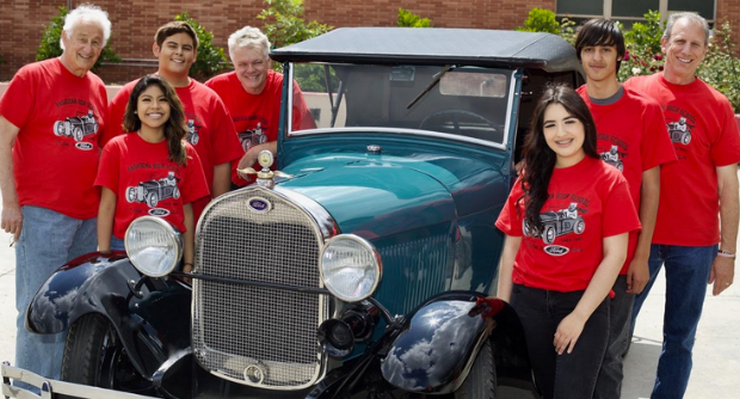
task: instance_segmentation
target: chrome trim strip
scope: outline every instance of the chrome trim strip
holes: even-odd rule
[[[36,395],[25,389],[10,385],[4,381],[1,386],[2,396],[21,399],[30,398],[51,398],[52,394],[59,395],[67,395],[75,398],[88,399],[156,399],[158,398],[96,387],[62,381],[47,379],[39,375],[23,369],[10,366],[6,361],[0,367],[0,373],[3,379],[9,378],[16,382],[23,382],[32,385],[41,389],[41,396]]]
[[[379,127],[375,128],[367,127],[352,127],[350,128],[334,128],[314,129],[295,131],[289,133],[288,137],[299,137],[326,134],[357,133],[373,133],[405,135],[428,137],[468,143],[489,147],[501,150],[506,150],[505,144],[497,143],[474,138],[431,131],[415,129],[387,128]]]

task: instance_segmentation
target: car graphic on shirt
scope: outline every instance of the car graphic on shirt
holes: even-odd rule
[[[198,132],[201,126],[195,124],[195,121],[192,119],[188,119],[187,124],[188,134],[186,139],[189,143],[193,145],[197,145],[199,141],[199,134]]]
[[[542,234],[538,232],[533,232],[525,220],[523,223],[523,231],[525,235],[537,238],[541,237],[544,243],[548,245],[553,243],[556,238],[572,232],[579,235],[583,233],[585,229],[585,220],[578,214],[576,202],[570,204],[568,208],[555,211],[549,211],[539,215],[543,225]]]
[[[681,117],[678,121],[669,123],[667,125],[670,137],[672,142],[676,143],[680,143],[685,146],[689,144],[691,140],[691,128],[693,128],[693,125],[689,125],[686,120],[686,118]]]
[[[259,144],[263,144],[268,140],[262,128],[260,123],[253,129],[248,129],[244,131],[238,133],[238,137],[240,141],[245,152],[254,146]]]
[[[155,208],[160,200],[170,198],[179,199],[180,193],[174,172],[169,172],[166,177],[156,180],[141,182],[136,186],[127,187],[126,192],[126,199],[128,203],[138,202],[141,203],[145,202],[150,208]]]
[[[623,163],[619,155],[618,146],[612,145],[609,151],[600,153],[601,159],[608,164],[613,166],[621,172],[623,171]]]
[[[99,124],[96,117],[91,110],[85,115],[66,118],[64,121],[55,121],[53,128],[54,134],[57,136],[73,137],[76,142],[79,142],[83,140],[85,136],[96,134],[99,128]]]

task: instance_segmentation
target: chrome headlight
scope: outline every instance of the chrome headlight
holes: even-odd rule
[[[133,221],[128,228],[124,238],[125,248],[131,262],[142,274],[152,277],[162,277],[167,275],[176,267],[182,256],[182,242],[181,235],[167,222],[161,218],[149,216],[143,216]]]
[[[322,249],[319,266],[322,280],[327,289],[336,297],[347,302],[358,302],[371,296],[376,289],[381,279],[382,267],[380,257],[374,246],[362,238],[352,234],[345,234],[330,238]]]

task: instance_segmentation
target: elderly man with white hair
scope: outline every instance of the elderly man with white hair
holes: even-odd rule
[[[266,148],[276,155],[283,79],[283,75],[271,70],[269,54],[270,43],[267,37],[257,28],[247,26],[233,33],[228,40],[229,54],[236,71],[214,77],[205,83],[221,97],[229,111],[246,154],[239,162],[238,167],[243,168],[255,165],[258,153]],[[293,130],[314,128],[315,124],[298,86],[294,84],[293,113]],[[235,170],[238,166],[235,164],[231,182],[236,186],[243,186],[251,182],[243,178],[250,176],[238,176]]]
[[[81,5],[66,16],[60,43],[64,51],[60,57],[26,65],[16,73],[0,103],[0,187],[3,201],[1,223],[4,230],[14,236],[16,252],[16,306],[19,314],[17,320],[16,365],[49,378],[59,379],[65,338],[62,334],[38,335],[27,332],[24,323],[28,304],[39,287],[62,264],[79,256],[96,250],[96,219],[99,197],[93,186],[98,164],[98,136],[105,126],[107,110],[107,97],[103,81],[90,71],[96,62],[110,35],[111,25],[106,12],[93,5]],[[48,298],[52,301],[60,300],[64,293],[59,291],[60,298]]]

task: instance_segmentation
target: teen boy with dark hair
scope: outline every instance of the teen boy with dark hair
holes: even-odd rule
[[[593,19],[584,24],[576,39],[576,51],[587,78],[587,83],[578,90],[593,115],[598,135],[597,148],[600,154],[609,154],[609,163],[614,164],[615,155],[621,161],[622,171],[630,186],[630,191],[642,223],[642,231],[630,233],[627,259],[613,288],[614,296],[611,301],[609,341],[604,361],[597,381],[594,398],[620,398],[622,376],[622,355],[626,349],[629,337],[631,315],[635,295],[643,290],[649,279],[648,262],[651,242],[657,215],[660,191],[660,168],[662,164],[676,160],[676,156],[667,133],[661,109],[656,101],[638,92],[622,86],[617,79],[617,73],[626,52],[622,33],[613,22],[602,19]]]

